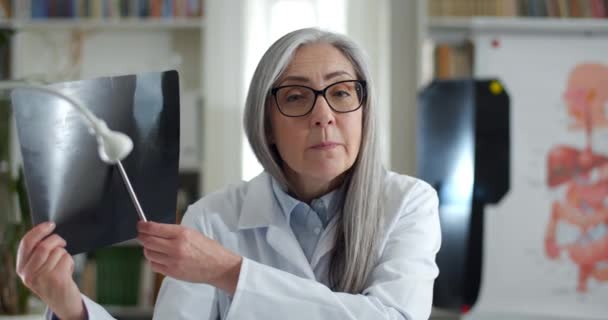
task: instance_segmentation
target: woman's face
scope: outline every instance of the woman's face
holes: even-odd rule
[[[357,157],[360,148],[362,127],[362,108],[348,113],[337,113],[332,110],[323,96],[319,95],[311,112],[302,117],[286,117],[278,109],[274,98],[270,99],[272,134],[271,140],[276,146],[283,161],[287,176],[298,179],[297,184],[319,185],[328,184],[352,167]],[[321,90],[330,85],[340,81],[351,80],[357,80],[353,65],[340,51],[330,44],[310,44],[301,47],[297,50],[293,59],[275,86],[296,85],[308,86],[317,90]]]

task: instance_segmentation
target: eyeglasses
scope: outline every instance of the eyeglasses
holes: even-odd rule
[[[362,105],[365,100],[366,94],[366,82],[362,80],[347,80],[334,83],[321,90],[316,90],[307,86],[297,85],[289,85],[272,88],[271,92],[275,99],[278,109],[284,116],[291,117],[299,117],[307,115],[313,110],[318,96],[322,95],[325,99],[332,110],[338,113],[346,113],[358,110]]]

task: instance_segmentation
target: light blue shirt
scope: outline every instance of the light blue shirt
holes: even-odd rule
[[[294,198],[281,188],[278,182],[273,177],[272,182],[273,193],[287,219],[292,231],[299,243],[309,262],[310,262],[318,242],[323,232],[331,220],[335,215],[336,211],[335,204],[332,202],[337,199],[337,194],[341,188],[336,189],[321,197],[313,200],[310,205]]]

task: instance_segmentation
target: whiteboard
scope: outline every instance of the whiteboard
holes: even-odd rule
[[[608,181],[608,171],[597,167],[581,178],[570,172],[572,179],[559,183],[549,184],[549,177],[556,174],[556,164],[548,165],[551,155],[563,155],[565,149],[577,156],[575,166],[584,163],[582,153],[590,145],[593,154],[600,158],[608,155],[608,129],[601,118],[608,113],[608,42],[607,38],[509,35],[500,36],[486,34],[475,37],[475,73],[477,77],[498,77],[506,87],[511,99],[511,190],[501,203],[485,208],[483,265],[480,293],[477,302],[464,319],[522,319],[529,318],[608,319],[608,279],[601,278],[602,274],[608,278],[608,257],[604,260],[598,252],[599,245],[604,244],[608,255],[608,222],[591,224],[585,229],[561,216],[552,219],[554,208],[569,208],[569,215],[578,214],[585,223],[608,208],[608,193],[601,181]],[[579,113],[581,108],[593,111],[593,130],[588,138]],[[580,256],[573,257],[573,253],[582,251],[595,253],[585,260],[585,274],[591,274],[584,282],[579,279],[581,271]],[[545,237],[553,235],[551,243],[562,247],[553,258],[549,258]],[[591,195],[599,200],[593,208],[589,203]],[[596,77],[594,81],[585,81],[590,77]],[[588,272],[591,261],[594,267]]]

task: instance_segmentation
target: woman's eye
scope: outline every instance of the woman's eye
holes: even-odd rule
[[[286,101],[289,102],[295,102],[300,100],[304,97],[303,96],[299,94],[297,95],[293,94],[286,97]]]
[[[339,90],[335,92],[334,92],[333,96],[338,97],[349,97],[352,95],[347,91],[343,90]]]

